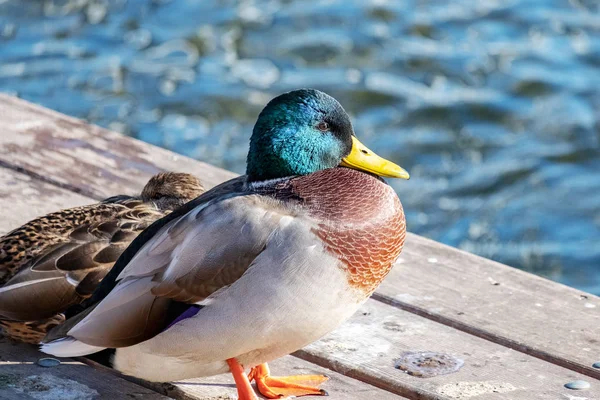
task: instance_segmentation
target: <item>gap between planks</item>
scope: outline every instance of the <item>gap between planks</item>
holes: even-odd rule
[[[38,352],[33,346],[21,343],[17,343],[0,336],[0,399],[12,400],[74,399],[121,400],[143,399],[152,400],[169,400],[165,396],[151,389],[142,387],[105,371],[96,371],[92,375],[90,367],[72,359],[62,359],[61,364],[57,366],[47,368],[37,365],[37,360],[41,357],[49,357]]]
[[[535,357],[540,359],[596,379],[600,379],[600,370],[592,367],[586,367],[563,358],[554,355],[548,352],[536,349],[519,342],[506,337],[500,336],[455,319],[447,317],[443,315],[433,313],[424,308],[410,304],[401,302],[387,296],[375,292],[371,297],[376,300],[419,316],[466,333]]]
[[[70,184],[58,181],[49,177],[39,174],[34,172],[29,169],[21,167],[17,165],[10,163],[0,159],[0,167],[8,169],[23,174],[40,181],[66,190],[89,198],[93,200],[100,201],[104,199],[102,197],[97,195],[92,192]]]

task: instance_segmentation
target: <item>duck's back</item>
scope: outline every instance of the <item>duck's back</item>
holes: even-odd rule
[[[120,220],[120,216],[142,202],[132,199],[123,199],[123,201],[112,203],[97,204],[67,209],[37,218],[14,230],[0,238],[0,285],[4,285],[8,281],[34,259],[38,259],[47,254],[53,249],[63,244],[71,242],[81,244],[92,238],[96,239],[106,237],[115,227],[110,227],[101,223]]]
[[[139,199],[126,196],[119,196],[98,204],[62,210],[33,220],[0,238],[0,316],[0,322],[5,335],[21,341],[38,343],[48,329],[64,320],[62,312],[71,305],[77,303],[90,296],[98,284],[132,240],[144,229],[167,213],[144,203]]]

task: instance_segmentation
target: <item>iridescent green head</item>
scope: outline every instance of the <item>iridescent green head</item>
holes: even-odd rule
[[[300,89],[283,94],[270,101],[260,114],[253,130],[247,162],[247,175],[249,181],[259,181],[297,175],[305,175],[340,165],[370,172],[381,176],[400,177],[409,177],[406,172],[394,164],[377,156],[358,141],[355,137],[350,118],[338,101],[325,93],[312,89]]]
[[[339,102],[332,97],[320,91],[311,89],[300,89],[283,94],[270,101],[260,114],[253,130],[247,162],[247,174],[250,180],[263,180],[295,175],[305,175],[321,170],[338,166],[343,158],[351,152],[353,129],[349,117]]]

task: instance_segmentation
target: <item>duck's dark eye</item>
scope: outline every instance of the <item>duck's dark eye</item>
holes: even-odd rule
[[[322,121],[318,123],[317,127],[319,130],[324,132],[329,130],[329,124],[326,122]]]

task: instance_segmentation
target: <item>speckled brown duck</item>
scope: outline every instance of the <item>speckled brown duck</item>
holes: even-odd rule
[[[167,172],[158,174],[151,178],[139,196],[115,196],[96,204],[67,209],[43,216],[31,221],[0,238],[0,324],[6,336],[28,343],[38,343],[50,328],[64,321],[64,312],[67,308],[88,298],[121,254],[138,234],[155,221],[203,193],[203,187],[198,179],[188,174]]]
[[[359,142],[355,135],[348,115],[335,99],[317,90],[303,89],[284,94],[272,100],[259,115],[250,142],[246,175],[223,183],[153,224],[133,242],[94,294],[87,309],[53,330],[44,340],[43,351],[56,356],[78,356],[116,347],[110,363],[121,372],[151,381],[169,381],[232,372],[241,400],[258,400],[249,381],[254,380],[260,392],[267,398],[325,394],[318,386],[328,378],[321,376],[274,377],[270,375],[267,362],[297,350],[320,338],[351,316],[383,280],[401,251],[405,237],[405,220],[399,197],[381,177],[408,178],[408,173],[397,165],[378,156]],[[250,377],[244,373],[244,368],[251,368]]]

